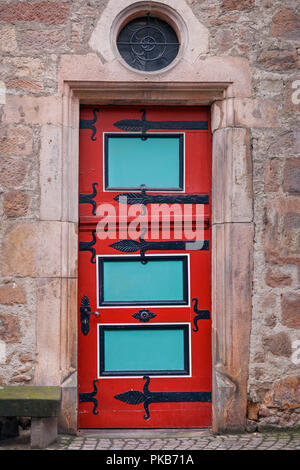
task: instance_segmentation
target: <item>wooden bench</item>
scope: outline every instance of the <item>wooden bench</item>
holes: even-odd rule
[[[57,439],[57,430],[58,416],[60,412],[61,400],[61,388],[56,386],[0,386],[0,417],[31,417],[31,448],[45,448]]]

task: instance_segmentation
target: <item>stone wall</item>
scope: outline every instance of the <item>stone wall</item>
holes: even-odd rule
[[[56,190],[60,176],[57,164],[60,112],[59,70],[65,56],[89,57],[94,51],[90,49],[89,40],[109,0],[39,1],[11,1],[0,2],[0,51],[2,58],[0,70],[0,208],[2,219],[1,227],[0,330],[0,384],[29,384],[47,377],[50,383],[59,383],[75,369],[76,351],[69,351],[69,360],[60,366],[59,374],[51,371],[51,361],[60,346],[57,338],[51,338],[51,321],[61,307],[60,300],[64,285],[59,279],[63,278],[59,247],[59,240],[67,230],[74,230],[66,220],[64,227],[55,221],[64,220],[59,214],[59,195]],[[200,55],[199,60],[207,56],[243,58],[249,62],[252,85],[251,98],[239,98],[236,102],[235,125],[249,128],[252,157],[254,224],[255,228],[254,243],[253,303],[248,389],[249,405],[248,409],[249,429],[262,429],[267,426],[295,426],[300,424],[299,370],[300,326],[300,254],[299,249],[300,217],[300,134],[299,127],[300,105],[300,8],[298,0],[180,0],[187,3],[196,17],[208,29],[209,45],[207,54]],[[38,363],[41,341],[49,354],[49,366]],[[49,326],[43,337],[36,338],[37,324],[46,321]],[[52,197],[53,205],[45,205],[45,194]],[[105,62],[100,51],[99,58]]]

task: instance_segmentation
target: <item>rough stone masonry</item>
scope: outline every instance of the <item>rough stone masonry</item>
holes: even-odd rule
[[[300,425],[300,352],[300,301],[300,127],[300,5],[298,0],[181,0],[188,4],[195,15],[209,30],[209,55],[221,57],[241,57],[249,61],[252,83],[252,98],[241,100],[238,113],[239,121],[250,130],[253,168],[254,244],[253,304],[248,389],[248,430],[261,430],[271,427],[295,428]],[[27,1],[3,0],[0,5],[0,147],[1,276],[0,281],[0,384],[34,384],[38,352],[36,337],[36,326],[47,277],[33,259],[42,250],[49,249],[48,261],[51,266],[51,280],[57,273],[56,252],[42,240],[44,236],[55,237],[55,231],[49,233],[47,222],[41,222],[41,147],[44,137],[42,127],[56,113],[55,100],[58,95],[58,74],[60,62],[64,55],[86,55],[90,53],[89,40],[99,17],[106,6],[108,0],[63,0]],[[60,290],[54,280],[49,283],[53,293],[52,312],[59,302]],[[49,139],[49,157],[51,165],[51,152],[56,152]],[[53,97],[53,107],[46,105],[47,97]],[[47,137],[55,132],[55,128],[49,127]],[[58,177],[54,170],[52,178]]]

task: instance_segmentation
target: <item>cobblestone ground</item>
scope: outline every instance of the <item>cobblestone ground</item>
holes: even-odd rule
[[[156,438],[152,437],[115,437],[112,435],[108,437],[98,436],[96,432],[90,434],[86,433],[81,436],[59,435],[56,443],[49,446],[47,450],[104,450],[108,451],[127,450],[175,451],[192,450],[300,450],[300,433],[251,433],[235,435],[213,435],[207,431],[200,436],[178,437],[172,436]],[[30,434],[28,430],[23,436],[14,440],[0,441],[0,450],[30,450]]]
[[[113,438],[79,437],[60,436],[57,444],[51,448],[66,450],[177,450],[175,451],[184,450],[293,450],[300,449],[300,434],[287,434],[283,433],[277,434],[256,434],[206,436],[194,438],[149,438],[145,439],[135,438],[128,438],[117,439]]]

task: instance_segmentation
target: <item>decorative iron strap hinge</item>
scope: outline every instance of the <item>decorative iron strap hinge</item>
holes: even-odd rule
[[[97,191],[96,186],[97,188],[98,184],[99,183],[96,182],[92,183],[93,191],[93,193],[89,194],[80,194],[79,197],[79,203],[87,203],[92,204],[93,207],[92,212],[93,215],[96,215],[96,202],[94,199],[97,195]]]
[[[198,307],[198,300],[197,298],[193,298],[192,300],[194,303],[193,309],[195,314],[196,314],[193,320],[194,326],[193,331],[195,332],[199,331],[198,326],[197,324],[198,320],[210,319],[210,312],[207,310],[199,310]]]
[[[82,129],[91,129],[92,131],[91,139],[92,141],[96,141],[95,134],[96,136],[96,127],[93,125],[96,123],[97,119],[97,114],[95,113],[100,112],[96,109],[93,109],[93,118],[92,120],[80,119],[80,123],[79,128]]]
[[[143,258],[142,263],[146,264],[147,261],[145,257],[145,253],[150,250],[174,251],[178,250],[193,251],[205,251],[209,250],[209,240],[185,241],[180,240],[174,241],[146,241],[140,237],[140,241],[132,240],[131,239],[121,240],[110,245],[110,247],[122,252],[131,253],[139,251],[142,258]]]
[[[209,204],[209,196],[205,194],[165,194],[154,195],[150,194],[146,194],[146,189],[145,185],[141,185],[140,189],[142,193],[127,193],[119,194],[113,199],[120,203],[125,203],[129,205],[141,204],[146,206],[151,203],[181,204]]]
[[[151,129],[160,130],[208,130],[208,121],[147,121],[146,116],[146,110],[141,110],[142,115],[140,120],[131,119],[123,120],[118,121],[114,123],[114,126],[121,130],[130,131],[142,131],[141,136],[143,140],[147,140],[147,136],[146,132]]]
[[[79,251],[89,251],[92,253],[91,262],[91,263],[95,264],[96,263],[95,259],[96,251],[94,247],[92,246],[96,244],[96,233],[95,229],[92,233],[92,237],[93,237],[92,241],[80,241],[79,244]]]
[[[184,402],[211,402],[211,392],[203,391],[179,392],[153,392],[149,391],[148,387],[150,382],[150,376],[145,376],[142,378],[147,380],[146,381],[143,388],[143,392],[135,390],[132,390],[116,395],[113,397],[125,403],[133,405],[137,405],[143,402],[146,415],[144,415],[144,419],[148,420],[150,417],[149,406],[151,403]]]
[[[93,414],[97,415],[99,412],[97,409],[98,405],[98,401],[95,397],[97,394],[97,386],[96,384],[100,382],[96,379],[93,382],[93,384],[94,388],[92,392],[84,393],[80,393],[79,396],[79,402],[82,403],[91,402],[94,404],[93,411],[92,409]]]

